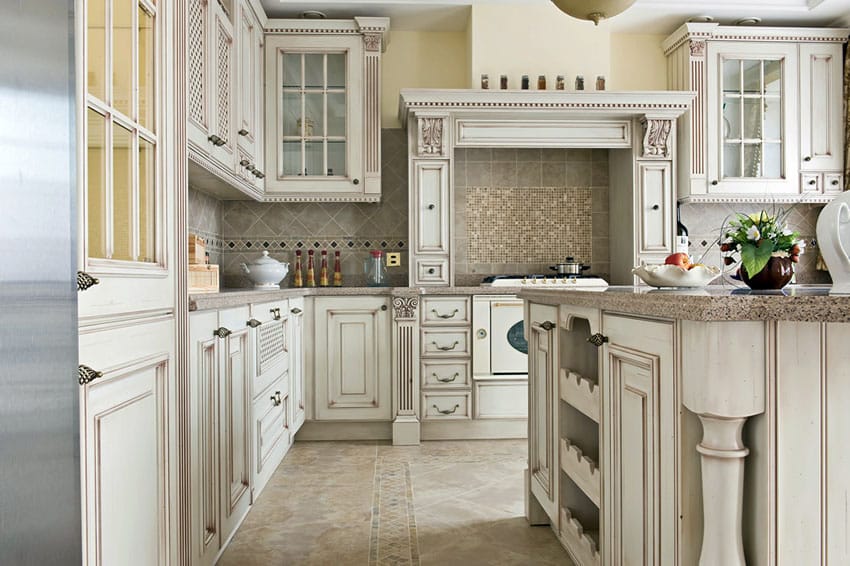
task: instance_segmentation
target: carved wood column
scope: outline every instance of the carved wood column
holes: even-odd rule
[[[682,143],[691,143],[690,163],[682,163],[679,165],[689,171],[692,188],[695,183],[700,183],[704,190],[706,182],[706,160],[705,133],[704,129],[706,122],[706,70],[706,41],[702,39],[691,39],[689,43],[689,65],[690,69],[688,90],[696,92],[696,96],[692,103],[690,112],[683,118],[688,136]]]
[[[420,385],[419,366],[419,315],[419,296],[393,296],[392,360],[393,408],[393,445],[418,445],[420,441],[419,396]]]
[[[381,18],[357,17],[355,19],[363,40],[364,72],[364,118],[363,147],[365,168],[364,173],[365,193],[381,194],[381,132],[380,128],[381,120],[381,62],[382,52],[386,49],[388,27],[386,22]]]

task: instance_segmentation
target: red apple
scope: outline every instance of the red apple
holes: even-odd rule
[[[672,265],[676,265],[684,269],[688,270],[691,264],[690,259],[688,255],[684,253],[675,253],[668,256],[665,260],[665,264]]]

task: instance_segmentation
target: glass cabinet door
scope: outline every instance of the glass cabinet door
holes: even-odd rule
[[[347,75],[346,52],[284,52],[280,58],[282,83],[281,94],[281,160],[284,177],[344,177],[348,176],[347,149],[348,140]]]
[[[795,46],[788,44],[729,43],[709,45],[709,62],[708,85],[713,100],[709,100],[710,108],[708,166],[709,192],[749,193],[797,192],[799,165],[792,158],[797,152],[799,126],[795,118],[797,105],[796,89],[790,87],[796,80],[796,58]]]

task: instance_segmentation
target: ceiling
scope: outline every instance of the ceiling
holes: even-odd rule
[[[731,24],[742,18],[757,17],[762,19],[762,25],[825,26],[850,25],[850,0],[708,0],[701,2],[690,0],[637,0],[635,5],[622,14],[602,24],[615,33],[649,33],[664,34],[672,32],[687,19],[702,16],[710,16],[720,23]],[[288,0],[260,0],[269,18],[285,18],[298,17],[304,10],[320,10],[330,18],[346,18],[354,16],[386,16],[392,19],[391,28],[395,30],[420,31],[465,31],[472,4],[498,4],[535,5],[548,4],[549,0],[332,0],[315,0],[308,2]]]

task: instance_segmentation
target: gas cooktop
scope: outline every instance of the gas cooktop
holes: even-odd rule
[[[571,288],[590,289],[603,289],[608,287],[608,283],[600,277],[592,275],[547,275],[531,274],[529,275],[499,275],[487,277],[482,281],[481,286],[498,286],[525,287],[543,289],[567,289]]]

